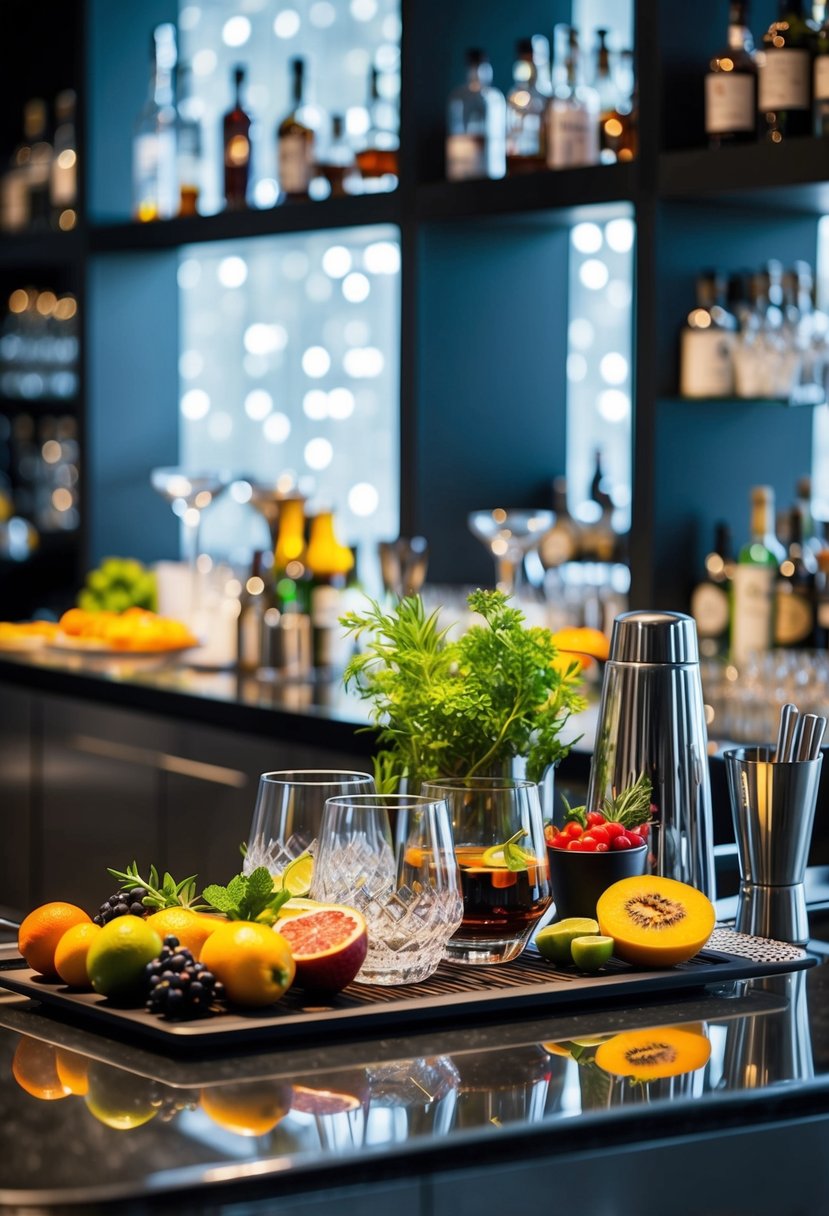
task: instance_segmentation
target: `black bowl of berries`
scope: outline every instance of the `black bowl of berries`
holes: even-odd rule
[[[600,809],[587,811],[585,807],[568,808],[561,828],[548,823],[545,832],[556,918],[585,917],[594,918],[598,899],[607,888],[622,878],[644,875],[648,870],[648,841],[652,812],[650,782],[646,776],[619,794],[605,799]]]

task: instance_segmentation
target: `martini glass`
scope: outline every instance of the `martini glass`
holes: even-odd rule
[[[471,531],[490,551],[496,563],[496,584],[498,589],[512,596],[521,584],[523,561],[526,554],[536,548],[544,534],[554,525],[555,514],[548,510],[514,509],[497,508],[490,510],[471,511],[466,520]]]
[[[194,614],[197,604],[199,538],[201,514],[230,483],[231,475],[225,471],[211,470],[190,471],[177,467],[164,467],[151,470],[150,478],[152,487],[171,505],[173,512],[182,520],[184,555],[190,569],[190,615]]]

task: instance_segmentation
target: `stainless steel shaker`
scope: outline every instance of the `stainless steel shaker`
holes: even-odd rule
[[[596,809],[604,797],[636,781],[643,772],[652,780],[655,824],[651,837],[656,873],[691,884],[713,900],[715,893],[712,816],[706,730],[695,621],[689,616],[675,612],[635,611],[618,615],[613,626],[609,660],[606,664],[587,799],[588,809]]]

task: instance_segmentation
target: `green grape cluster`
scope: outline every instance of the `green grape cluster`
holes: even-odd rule
[[[78,595],[77,607],[90,612],[105,611],[120,613],[131,607],[138,607],[153,611],[157,611],[157,594],[156,575],[133,558],[106,557],[98,568],[87,573],[85,584]]]

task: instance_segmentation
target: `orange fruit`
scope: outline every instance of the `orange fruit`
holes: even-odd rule
[[[224,921],[213,916],[205,916],[184,907],[174,907],[161,910],[149,916],[145,923],[159,934],[162,940],[169,935],[177,937],[181,946],[191,951],[194,957],[198,962],[205,941]]]
[[[15,1051],[12,1063],[12,1073],[19,1086],[34,1097],[46,1101],[56,1100],[69,1096],[71,1090],[63,1084],[58,1072],[55,1047],[27,1035],[22,1035]]]
[[[292,1090],[290,1086],[272,1081],[249,1081],[218,1085],[202,1090],[200,1096],[200,1106],[209,1117],[222,1128],[240,1135],[251,1136],[262,1135],[273,1129],[290,1110],[292,1102]]]
[[[94,939],[101,931],[101,927],[91,922],[80,922],[65,932],[58,943],[54,956],[55,969],[59,977],[70,987],[88,991],[92,989],[87,972],[87,954]]]
[[[233,1003],[251,1006],[269,1005],[279,999],[294,980],[295,965],[288,942],[269,926],[252,922],[232,921],[220,925],[208,938],[202,950],[201,961],[224,985],[228,999]]]
[[[609,640],[602,631],[587,627],[567,627],[559,630],[551,636],[561,656],[569,661],[577,660],[582,669],[589,668],[595,659],[606,660],[609,656]]]
[[[53,977],[57,975],[54,961],[55,951],[62,936],[67,930],[80,923],[91,923],[91,919],[85,911],[75,905],[62,902],[49,902],[35,909],[21,922],[18,938],[18,948],[29,967],[45,976]]]
[[[79,1096],[84,1096],[89,1090],[88,1073],[90,1060],[82,1054],[66,1048],[58,1047],[56,1051],[56,1063],[57,1073],[62,1085],[69,1093]]]

